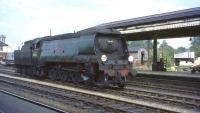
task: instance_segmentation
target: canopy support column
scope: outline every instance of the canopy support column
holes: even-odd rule
[[[153,47],[153,58],[152,71],[156,71],[157,69],[157,38],[154,38]]]

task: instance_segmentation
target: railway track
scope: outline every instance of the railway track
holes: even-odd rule
[[[137,82],[133,83],[128,83],[127,86],[128,89],[131,89],[136,87],[142,89],[146,89],[151,90],[155,92],[162,92],[174,94],[189,95],[196,96],[200,96],[200,90],[199,88],[189,87],[183,86],[167,85],[168,84],[164,85],[165,84],[148,83]]]
[[[170,108],[171,109],[170,113],[171,112],[174,110],[176,112],[186,112],[184,111],[193,112],[199,112],[200,110],[200,102],[199,95],[192,95],[192,93],[191,91],[187,92],[184,88],[175,90],[175,87],[173,90],[173,87],[168,88],[164,87],[161,84],[159,87],[158,83],[156,86],[156,83],[153,82],[151,83],[155,85],[141,84],[139,84],[139,86],[137,82],[135,84],[130,82],[127,87],[123,90],[118,90],[104,89],[103,92],[105,92],[107,94],[118,95],[127,99],[136,100],[134,101],[145,102],[160,105]],[[90,90],[94,90],[100,92],[100,90],[98,90],[95,88],[90,87]],[[82,86],[78,86],[79,88],[86,89],[86,87]],[[171,92],[167,90],[171,90],[170,89],[175,92]],[[160,113],[160,110],[156,110],[157,112],[159,111]],[[70,84],[72,86],[76,86],[71,84]],[[176,110],[172,109],[175,108],[176,108]],[[198,90],[197,93],[198,94],[199,94]],[[124,106],[125,108],[127,107],[125,106]],[[184,92],[185,94],[182,93]]]
[[[130,85],[132,81],[132,83],[138,82],[136,83],[140,82],[140,84],[146,84],[150,85],[153,83],[156,83],[157,85],[161,85],[165,87],[171,87],[175,88],[175,87],[179,89],[182,88],[186,87],[193,88],[197,88],[198,90],[200,83],[200,82],[187,81],[177,80],[163,79],[155,78],[141,77],[137,77],[131,80]],[[151,84],[149,84],[150,82]]]
[[[169,109],[156,108],[152,106],[148,106],[147,103],[143,102],[133,103],[134,99],[133,101],[129,101],[125,98],[119,96],[115,96],[110,94],[103,94],[99,92],[95,92],[89,91],[87,93],[82,91],[80,88],[78,93],[73,90],[60,89],[55,87],[38,84],[34,83],[26,82],[22,82],[19,80],[15,80],[1,77],[0,84],[5,87],[11,87],[21,92],[28,92],[44,98],[47,98],[63,102],[68,104],[73,105],[80,109],[84,109],[89,111],[92,112],[138,112],[146,112],[150,113],[161,112],[173,112],[173,110]],[[68,86],[62,86],[66,88]],[[54,85],[56,84],[51,84]]]

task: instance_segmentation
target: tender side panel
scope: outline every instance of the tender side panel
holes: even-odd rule
[[[83,62],[89,62],[94,61],[94,54],[95,56],[94,49],[94,36],[83,36],[85,37],[72,38],[57,40],[44,41],[42,46],[41,49],[41,55],[40,57],[41,61],[46,62]]]
[[[43,42],[43,46],[41,48],[41,55],[40,57],[42,61],[49,62],[65,62],[73,60],[73,57],[77,55],[78,51],[77,45],[78,41],[77,39],[79,38],[71,38],[69,39],[55,40],[49,41],[45,41]]]

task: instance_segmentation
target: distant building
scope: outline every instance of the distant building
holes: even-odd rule
[[[0,64],[6,57],[7,53],[11,52],[11,51],[10,47],[6,44],[5,43],[5,38],[7,38],[3,35],[0,35]]]
[[[200,57],[196,57],[198,58],[195,58],[194,65],[200,65]]]
[[[193,65],[193,64],[195,60],[195,52],[182,52],[184,53],[174,54],[175,64],[176,66],[183,65]]]
[[[128,47],[129,54],[134,57],[133,66],[136,68],[147,68],[148,54],[147,50],[145,48],[139,47]]]
[[[5,43],[5,38],[7,38],[3,35],[1,35],[0,38],[0,51],[3,51],[3,47],[6,46],[8,45],[6,44]]]
[[[10,65],[14,64],[14,52],[10,52],[6,54],[5,59],[3,63],[7,64],[5,65]]]

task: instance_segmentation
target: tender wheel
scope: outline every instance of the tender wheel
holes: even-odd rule
[[[123,83],[118,83],[118,87],[120,88],[124,88],[125,86],[125,84]]]
[[[191,72],[193,75],[196,71],[195,70],[191,70]]]

